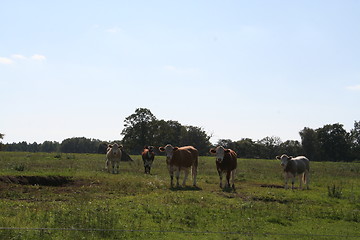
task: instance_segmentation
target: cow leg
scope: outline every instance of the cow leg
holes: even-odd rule
[[[176,179],[177,183],[176,186],[179,187],[179,182],[180,172],[180,168],[179,166],[176,170]]]
[[[173,175],[171,175],[170,178],[171,178],[171,182],[170,183],[172,189],[173,187]]]
[[[304,179],[306,186],[306,187],[309,191],[309,184],[310,180],[309,171],[306,170],[304,175]]]
[[[107,158],[105,164],[105,169],[109,172],[110,171],[109,166],[109,161]]]
[[[184,179],[182,185],[182,186],[186,186],[186,181],[188,176],[189,170],[187,167],[184,171]]]
[[[223,174],[221,170],[218,170],[218,172],[220,180],[220,188],[222,188],[222,174]]]
[[[287,189],[288,189],[288,179],[289,177],[287,173],[285,171],[284,176],[285,185],[284,188]]]
[[[294,189],[295,177],[293,174],[292,179],[292,189]]]
[[[172,167],[172,166],[169,167],[169,171],[170,179],[171,179],[170,184],[171,188],[173,188],[173,179],[174,173]]]
[[[231,171],[228,170],[226,174],[226,188],[229,188],[230,186],[230,181]]]
[[[303,181],[305,176],[303,172],[302,174],[299,174],[300,189],[302,190],[303,188]]]
[[[115,171],[115,162],[113,161],[111,161],[112,172],[114,175]]]
[[[235,189],[235,185],[234,184],[235,180],[235,176],[236,170],[234,169],[235,170],[231,171],[232,187],[234,191]]]
[[[121,162],[116,162],[116,173],[119,173],[119,169],[120,165],[119,167],[120,163]]]
[[[192,171],[193,185],[195,187],[196,187],[196,183],[197,171],[197,167],[196,166],[192,166],[192,170],[190,171]]]

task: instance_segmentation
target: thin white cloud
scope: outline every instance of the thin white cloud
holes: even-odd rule
[[[10,65],[8,64],[13,64],[14,62],[12,59],[4,57],[0,57],[0,64],[5,64]]]
[[[121,31],[122,31],[122,29],[118,27],[114,27],[104,30],[109,33],[117,33]]]
[[[31,58],[31,59],[39,61],[43,61],[47,59],[46,58],[44,55],[34,54]]]
[[[176,71],[176,67],[169,65],[165,66],[164,65],[164,69],[168,71]]]
[[[360,84],[352,86],[350,86],[346,87],[347,90],[356,91],[360,91]]]
[[[14,54],[10,56],[14,59],[18,59],[23,60],[28,59],[26,57],[20,54]]]

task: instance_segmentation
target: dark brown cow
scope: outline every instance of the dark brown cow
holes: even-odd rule
[[[153,150],[154,150],[154,147],[152,146],[145,146],[142,153],[142,158],[145,170],[145,174],[150,174],[151,167],[154,160],[155,154]]]
[[[173,146],[169,144],[164,147],[160,147],[159,150],[166,153],[166,161],[168,168],[171,180],[171,187],[173,187],[173,181],[174,171],[176,171],[177,188],[179,185],[179,181],[180,171],[184,169],[185,173],[184,179],[182,185],[185,186],[190,167],[192,171],[193,182],[193,186],[196,186],[196,181],[198,162],[198,150],[192,146],[177,147],[173,147]]]
[[[218,146],[220,147],[210,149],[210,153],[215,154],[216,154],[216,165],[217,169],[220,179],[220,188],[222,188],[222,176],[225,171],[226,173],[226,181],[227,179],[226,187],[230,187],[230,176],[232,180],[232,187],[235,191],[235,185],[234,185],[236,169],[237,167],[237,155],[233,150],[229,149],[225,149],[221,146]]]

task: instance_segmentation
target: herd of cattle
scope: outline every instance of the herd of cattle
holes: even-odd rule
[[[176,179],[176,187],[179,186],[180,171],[184,171],[184,178],[182,184],[184,187],[190,170],[191,168],[191,172],[193,181],[193,186],[196,186],[196,182],[198,162],[198,150],[192,146],[174,147],[169,144],[163,147],[159,147],[159,152],[165,152],[167,165],[170,176],[170,183],[171,187],[174,187],[174,172]],[[309,161],[305,156],[290,157],[285,154],[280,156],[276,156],[276,159],[280,160],[284,171],[285,189],[288,189],[288,181],[291,177],[292,183],[292,189],[294,189],[294,185],[295,177],[299,175],[300,187],[301,190],[304,182],[309,190],[309,172],[310,170]],[[228,188],[232,187],[235,191],[235,186],[234,184],[237,165],[237,155],[235,151],[218,146],[218,147],[210,149],[210,153],[216,156],[216,166],[220,181],[220,188],[223,188],[222,180],[224,172],[226,174],[226,182],[225,187]],[[107,149],[105,166],[108,171],[114,173],[119,173],[119,164],[123,154],[122,145],[114,144],[109,144]],[[154,148],[153,146],[145,146],[142,152],[142,158],[146,175],[150,173],[151,167],[155,157]]]

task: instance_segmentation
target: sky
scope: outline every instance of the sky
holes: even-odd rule
[[[0,133],[5,134],[2,143],[58,141],[73,137],[84,137],[110,141],[122,139],[120,134],[124,127],[124,120],[138,108],[148,108],[158,119],[179,121],[182,125],[199,126],[211,136],[211,142],[215,143],[220,139],[239,140],[243,138],[250,138],[256,141],[268,136],[276,136],[283,140],[300,140],[299,132],[305,127],[316,129],[328,124],[341,123],[348,132],[360,118],[360,1],[306,0],[299,1],[277,0],[181,0],[176,1],[144,0],[125,1],[121,0],[68,0],[58,1],[36,0],[0,0],[0,100],[1,104]]]

